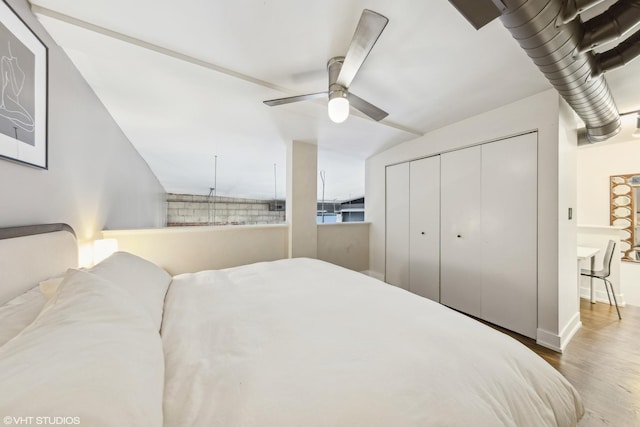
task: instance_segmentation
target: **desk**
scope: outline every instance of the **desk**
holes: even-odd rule
[[[590,269],[593,270],[595,269],[595,256],[600,250],[600,248],[586,247],[578,246],[577,249],[578,271],[578,291],[580,296],[580,261],[590,258]],[[593,282],[593,278],[590,278],[590,299],[591,303],[595,303],[594,291]]]

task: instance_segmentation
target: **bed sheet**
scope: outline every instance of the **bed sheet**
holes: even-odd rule
[[[292,259],[222,270],[175,276],[167,295],[162,331],[166,370],[164,404],[165,426],[470,426],[574,426],[584,411],[577,391],[545,361],[517,341],[489,327],[438,304],[358,273],[312,259]]]

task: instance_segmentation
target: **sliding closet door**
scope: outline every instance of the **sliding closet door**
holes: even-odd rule
[[[535,338],[537,326],[537,134],[533,133],[482,145],[482,251],[482,318],[529,337]]]
[[[409,288],[409,174],[410,167],[408,163],[404,163],[386,167],[386,256],[385,279],[387,283],[406,289]]]
[[[477,146],[440,155],[441,157],[441,303],[466,313],[479,317],[481,313],[481,274],[484,255],[481,250],[481,147]]]
[[[410,223],[409,231],[410,235],[410,271],[409,290],[417,294],[436,301],[440,300],[439,264],[440,260],[440,156],[435,156],[415,161],[410,163]]]

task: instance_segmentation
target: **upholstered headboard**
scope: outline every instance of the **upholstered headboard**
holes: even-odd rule
[[[75,234],[72,228],[65,224],[47,224],[40,225],[0,228],[0,305],[35,286],[41,281],[51,277],[61,276],[69,268],[77,267],[78,261],[78,247]]]

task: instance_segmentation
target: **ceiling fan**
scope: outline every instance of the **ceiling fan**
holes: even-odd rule
[[[384,119],[388,113],[348,91],[351,83],[373,47],[387,24],[389,19],[373,11],[365,9],[361,16],[347,53],[344,57],[335,57],[328,60],[327,67],[329,80],[328,91],[263,101],[266,105],[273,106],[320,98],[328,96],[328,115],[333,122],[340,123],[346,120],[349,114],[350,105],[359,110],[374,120],[378,121]]]

